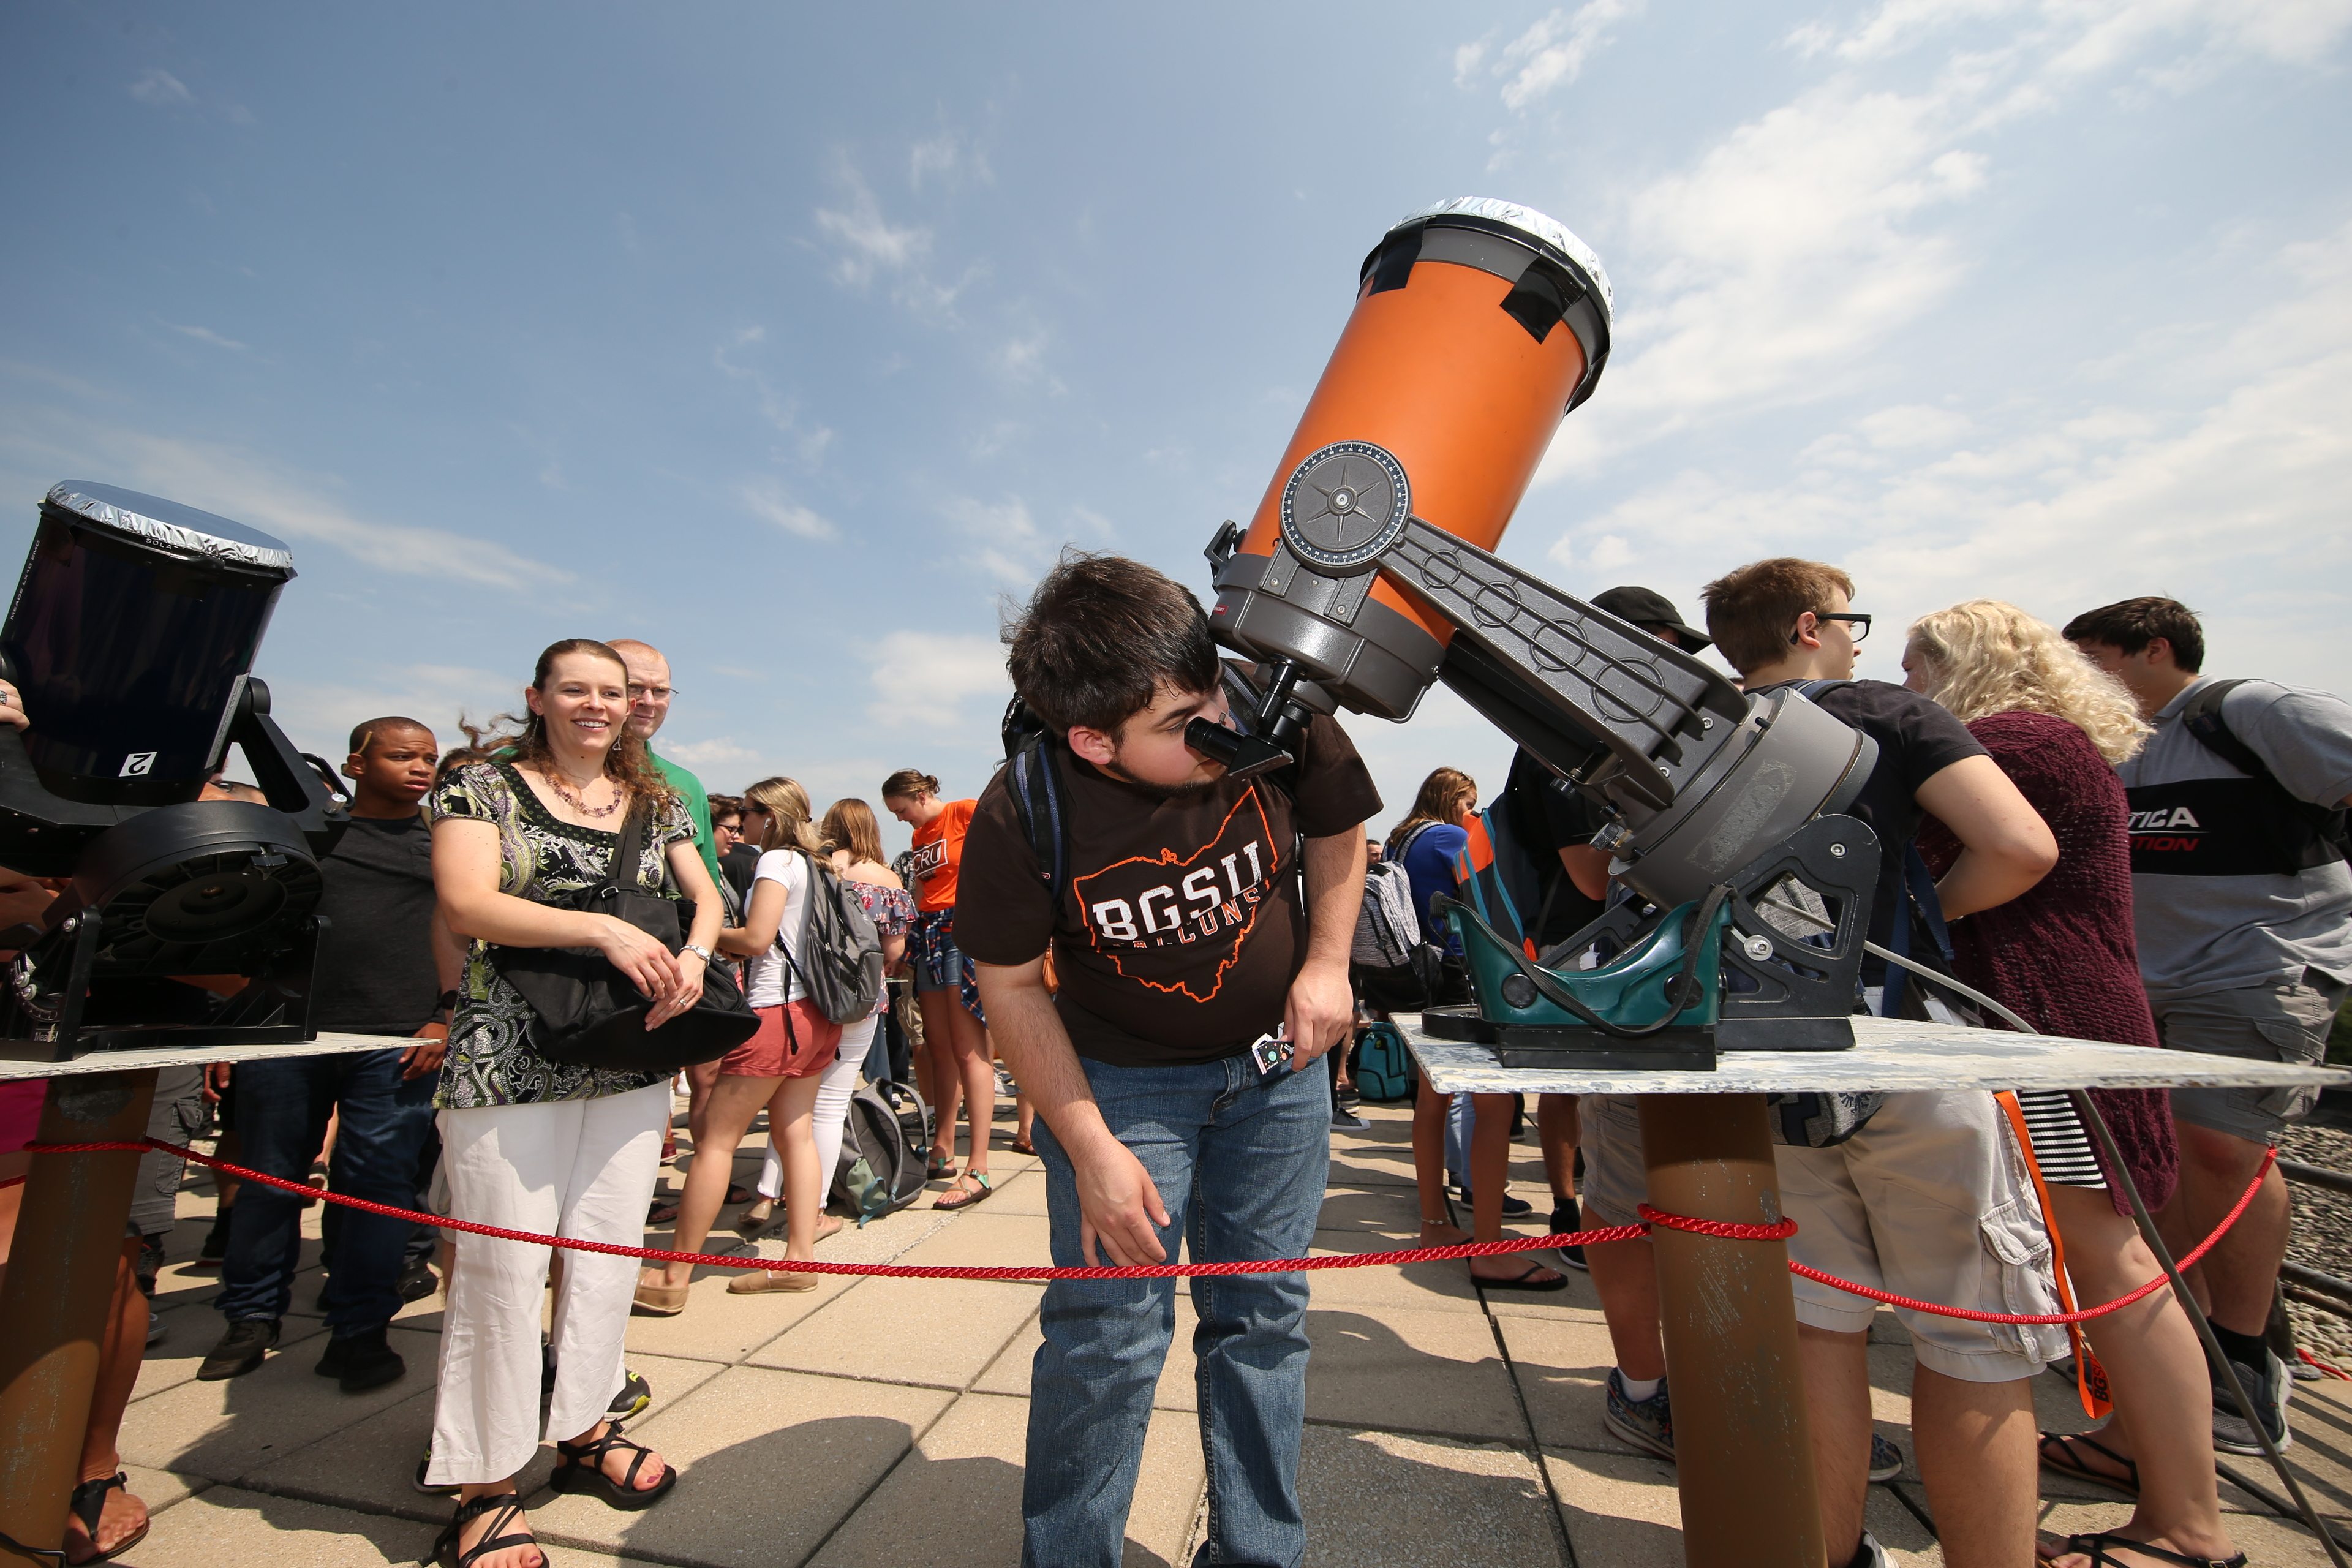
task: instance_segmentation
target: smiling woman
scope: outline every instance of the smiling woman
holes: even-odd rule
[[[452,1217],[625,1244],[639,1241],[671,1108],[666,1073],[598,1068],[547,1059],[534,1048],[534,1011],[493,960],[497,948],[593,947],[655,1004],[644,1021],[651,1033],[699,1001],[722,908],[681,804],[627,728],[630,680],[621,655],[603,643],[576,638],[551,646],[539,658],[520,730],[474,738],[490,758],[453,770],[431,794],[435,884],[448,927],[472,942],[439,1091]],[[510,1305],[540,1297],[550,1265],[545,1249],[468,1237],[449,1279],[448,1332],[427,1482],[461,1488],[461,1504],[437,1551],[448,1564],[493,1538],[516,1546],[530,1540],[513,1481],[540,1442],[531,1399],[505,1396],[539,1388],[537,1318]],[[543,1432],[560,1439],[555,1489],[592,1492],[617,1509],[643,1509],[667,1492],[675,1473],[605,1416],[620,1365],[635,1269],[626,1258],[575,1254],[558,1285],[554,1382]],[[574,908],[574,894],[611,879],[688,899],[696,908],[690,936],[677,953],[625,920]],[[625,843],[642,839],[638,864],[614,868]]]

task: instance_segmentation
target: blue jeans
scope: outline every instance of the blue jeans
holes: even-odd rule
[[[1247,1056],[1179,1067],[1127,1068],[1081,1061],[1108,1127],[1150,1173],[1171,1221],[1158,1237],[1172,1261],[1181,1236],[1198,1262],[1294,1258],[1307,1254],[1327,1182],[1331,1102],[1328,1073],[1279,1067],[1262,1079]],[[1043,1297],[1041,1345],[1034,1363],[1024,1499],[1024,1568],[1118,1568],[1156,1384],[1174,1330],[1175,1279],[1054,1280]],[[1307,1542],[1296,1482],[1306,1402],[1307,1276],[1297,1273],[1192,1279],[1199,1416],[1208,1479],[1208,1536],[1196,1563],[1296,1568]],[[1034,1140],[1047,1176],[1053,1262],[1079,1266],[1081,1218],[1072,1164],[1042,1118]]]
[[[346,1055],[266,1059],[237,1064],[231,1079],[245,1163],[260,1173],[304,1181],[321,1146],[331,1112],[341,1110],[340,1124],[329,1174],[331,1190],[375,1202],[414,1208],[421,1152],[432,1130],[436,1074],[402,1081],[399,1048]],[[291,1304],[293,1277],[299,1266],[300,1200],[294,1195],[252,1182],[243,1186],[233,1209],[218,1307],[229,1321],[283,1318]],[[338,1336],[382,1326],[402,1307],[397,1285],[411,1224],[356,1210],[339,1212],[331,1238],[332,1262],[324,1300],[327,1325]]]

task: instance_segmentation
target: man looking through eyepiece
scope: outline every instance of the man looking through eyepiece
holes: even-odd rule
[[[1287,779],[1233,779],[1183,740],[1194,718],[1229,722],[1208,622],[1189,591],[1139,562],[1072,552],[1046,576],[1009,629],[1010,668],[1019,698],[1043,724],[1067,827],[1062,887],[1050,894],[1003,772],[980,798],[965,844],[955,919],[999,1047],[1040,1112],[1034,1141],[1046,1170],[1053,1256],[1057,1265],[1160,1263],[1183,1235],[1196,1261],[1299,1257],[1310,1243],[1327,1174],[1331,1091],[1315,1059],[1346,1037],[1353,1016],[1347,962],[1366,868],[1363,822],[1380,807],[1368,771],[1334,721],[1312,719]],[[1025,1563],[1112,1568],[1118,1561],[1153,1391],[1175,1321],[1172,1280],[1055,1280],[1045,1292],[1031,1404],[1024,1500]],[[1195,1279],[1202,1429],[1211,1453],[1210,1560],[1296,1565],[1307,1544],[1297,1485],[1307,1350],[1304,1274]],[[1061,989],[1049,995],[1043,972],[1050,946]]]

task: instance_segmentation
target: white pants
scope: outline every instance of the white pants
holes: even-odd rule
[[[639,1090],[595,1099],[446,1110],[439,1115],[452,1217],[576,1239],[640,1246],[672,1101],[664,1081]],[[460,1233],[445,1316],[429,1480],[438,1486],[501,1481],[522,1471],[542,1439],[536,1419],[541,1387],[541,1319],[551,1248]],[[548,1438],[573,1439],[600,1422],[623,1379],[624,1343],[639,1264],[628,1258],[573,1251],[566,1258],[553,1311],[552,1338],[557,1373],[543,1432]]]
[[[822,1191],[829,1192],[841,1152],[848,1105],[880,1019],[877,1015],[862,1023],[844,1026],[837,1059],[821,1076],[813,1111],[813,1124]],[[772,1123],[770,1136],[757,1191],[772,1201],[784,1196],[782,1163],[777,1146],[778,1130]]]

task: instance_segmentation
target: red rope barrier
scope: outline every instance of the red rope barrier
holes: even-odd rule
[[[1643,1223],[1540,1237],[1318,1258],[1128,1266],[928,1266],[844,1263],[688,1253],[546,1236],[406,1210],[272,1176],[158,1139],[25,1145],[29,1153],[57,1153],[152,1151],[174,1154],[245,1181],[413,1223],[526,1244],[657,1261],[772,1271],[897,1278],[992,1280],[1102,1279],[1224,1276],[1359,1268],[1467,1258],[1636,1239],[1660,1226],[1720,1239],[1783,1241],[1796,1233],[1796,1223],[1785,1217],[1770,1226],[1697,1219],[1639,1206]],[[1836,1279],[1790,1260],[1790,1270],[1837,1289],[1910,1310],[1985,1322],[2053,1324],[2087,1321],[2130,1306],[2167,1283],[2161,1276],[2116,1301],[2064,1314],[1996,1314],[1916,1300]],[[2179,1263],[2185,1270],[2213,1247],[2251,1204],[2277,1155],[2270,1150],[2252,1183],[2218,1228]]]

